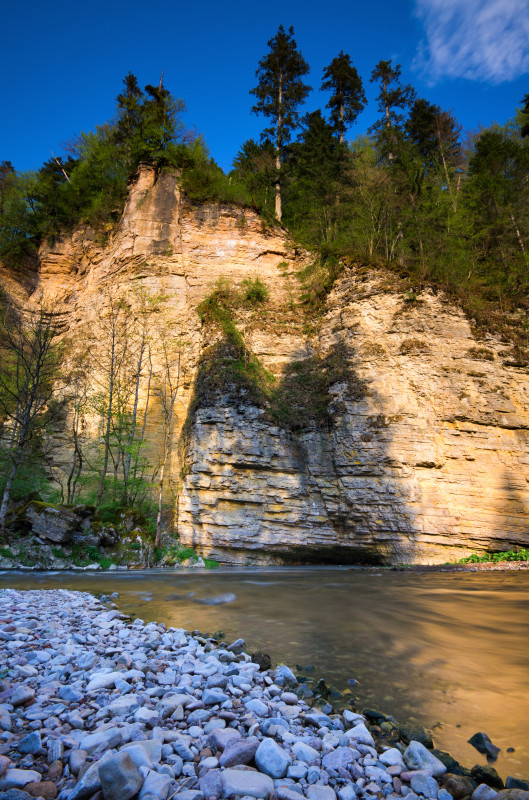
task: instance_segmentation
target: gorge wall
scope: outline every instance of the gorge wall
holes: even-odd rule
[[[252,211],[214,204],[192,205],[181,196],[177,175],[143,168],[131,188],[122,220],[104,247],[87,229],[42,247],[35,270],[17,274],[2,270],[2,283],[23,304],[49,299],[64,331],[80,352],[81,343],[96,351],[101,345],[101,299],[110,292],[116,297],[139,288],[167,297],[155,320],[154,335],[164,327],[181,342],[182,373],[171,456],[169,493],[174,502],[174,525],[182,543],[225,563],[351,562],[362,561],[437,563],[476,552],[529,546],[529,373],[509,357],[510,346],[493,337],[477,342],[463,313],[444,298],[428,291],[409,303],[396,277],[382,270],[348,267],[334,286],[322,319],[307,333],[296,274],[307,261],[306,254],[298,253],[279,228],[267,228]],[[290,406],[289,425],[276,418],[243,387],[229,381],[202,395],[196,384],[204,355],[220,336],[200,320],[196,309],[221,276],[238,285],[243,279],[259,277],[270,289],[270,299],[256,312],[242,311],[237,323],[248,347],[281,387],[293,366],[339,363],[338,378],[327,389],[328,414],[316,421],[296,412],[296,394],[285,395]],[[154,454],[159,434],[159,421],[154,401],[147,434]],[[66,444],[55,456],[57,470],[69,459]],[[97,429],[87,421],[86,436],[97,437]]]

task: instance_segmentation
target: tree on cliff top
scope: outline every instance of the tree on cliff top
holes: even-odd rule
[[[142,162],[152,163],[158,166],[178,160],[178,146],[185,142],[190,135],[180,117],[185,110],[185,104],[183,100],[173,97],[169,91],[163,87],[162,80],[157,87],[147,84],[143,92],[139,87],[136,76],[129,72],[123,80],[125,90],[116,97],[118,114],[114,136],[115,140],[126,156],[131,172]]]
[[[366,105],[366,99],[361,78],[356,69],[351,63],[350,56],[342,51],[324,70],[321,89],[334,92],[326,106],[331,110],[330,121],[339,134],[340,143],[343,142],[345,130],[354,123],[358,115]]]
[[[275,184],[275,212],[278,220],[282,219],[281,188],[281,168],[285,146],[290,139],[291,132],[298,122],[298,107],[306,98],[312,87],[303,83],[301,78],[309,72],[309,66],[298,50],[294,37],[294,30],[291,26],[287,33],[281,24],[277,34],[267,42],[270,52],[259,61],[259,66],[256,72],[259,82],[257,86],[249,92],[257,98],[257,102],[252,108],[252,112],[261,113],[270,118],[272,124],[263,133],[263,137],[271,136],[275,145],[276,173]]]
[[[415,99],[415,91],[411,85],[404,85],[400,84],[401,70],[400,64],[393,67],[391,60],[387,61],[380,60],[372,72],[370,82],[379,82],[380,91],[377,97],[379,110],[384,116],[370,127],[370,132],[375,133],[382,155],[386,157],[391,164],[394,159],[396,148],[401,131],[401,127],[404,120],[404,112]]]

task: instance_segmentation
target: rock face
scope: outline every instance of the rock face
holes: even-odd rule
[[[435,563],[485,550],[502,550],[529,545],[529,374],[509,357],[509,346],[494,337],[478,342],[465,315],[441,296],[425,291],[416,301],[408,302],[395,276],[381,271],[348,267],[336,284],[316,332],[305,335],[296,272],[304,262],[278,229],[267,229],[252,211],[211,204],[193,206],[180,195],[178,175],[143,168],[131,188],[121,223],[105,247],[99,246],[89,231],[78,231],[70,238],[43,246],[36,275],[16,287],[19,296],[31,286],[28,303],[47,295],[71,340],[103,346],[99,302],[106,293],[131,293],[139,288],[168,297],[156,320],[156,330],[168,324],[174,337],[186,342],[182,350],[182,379],[175,410],[177,419],[169,468],[176,529],[183,544],[196,547],[200,553],[230,563],[341,562],[368,561]],[[315,418],[294,387],[282,395],[288,419],[275,416],[242,387],[223,385],[201,395],[195,382],[204,351],[219,338],[203,325],[195,310],[221,276],[239,286],[244,279],[259,277],[270,289],[270,299],[259,313],[244,312],[238,323],[247,347],[275,378],[277,392],[286,387],[289,370],[306,364],[305,382],[316,387],[320,370],[337,372],[320,398],[317,391],[307,402],[326,405],[326,415]],[[153,459],[161,437],[154,403],[146,430]],[[56,459],[56,472],[65,471],[70,457],[66,443]],[[6,287],[15,293],[16,275],[2,273]],[[86,436],[96,436],[96,427],[87,420]]]

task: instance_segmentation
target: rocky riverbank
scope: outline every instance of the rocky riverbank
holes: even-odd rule
[[[86,593],[61,590],[23,591],[1,590],[0,596],[0,800],[27,800],[30,796],[64,800],[213,800],[236,797],[282,800],[402,800],[459,800],[469,795],[474,800],[529,800],[529,792],[519,788],[506,788],[492,768],[476,766],[470,773],[448,756],[411,737],[404,743],[398,727],[377,713],[358,714],[355,710],[310,707],[304,699],[303,687],[286,665],[272,669],[263,654],[246,655],[242,639],[225,646],[209,636],[131,619]]]

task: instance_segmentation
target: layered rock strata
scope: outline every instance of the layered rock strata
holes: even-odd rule
[[[267,228],[252,210],[212,204],[191,205],[181,194],[177,175],[143,168],[131,188],[122,220],[105,245],[87,229],[42,247],[35,271],[18,275],[2,270],[3,283],[19,302],[51,301],[58,320],[79,353],[104,347],[104,309],[109,297],[128,297],[133,308],[139,290],[163,298],[151,321],[154,371],[161,369],[163,359],[156,344],[164,330],[179,344],[181,371],[169,470],[168,495],[175,508],[174,525],[182,543],[227,563],[334,561],[440,562],[484,550],[502,550],[529,545],[529,376],[498,338],[477,341],[464,314],[444,298],[425,291],[417,300],[407,298],[397,279],[389,273],[349,267],[336,284],[317,329],[307,334],[296,272],[307,263],[278,228]],[[272,376],[271,396],[287,386],[289,370],[300,364],[315,364],[304,379],[316,382],[318,365],[341,362],[336,380],[325,389],[323,417],[293,393],[285,394],[288,413],[279,418],[270,413],[270,398],[258,402],[243,387],[227,384],[203,397],[197,389],[196,378],[204,353],[221,335],[203,324],[196,310],[220,277],[239,287],[246,278],[259,278],[270,290],[270,298],[258,311],[242,310],[236,321],[247,348]],[[155,463],[161,440],[161,411],[151,395],[147,427],[150,460]],[[67,437],[55,456],[56,478],[66,471],[71,457]],[[95,441],[98,433],[96,422],[87,418],[85,436]],[[139,404],[148,402],[143,388]]]

